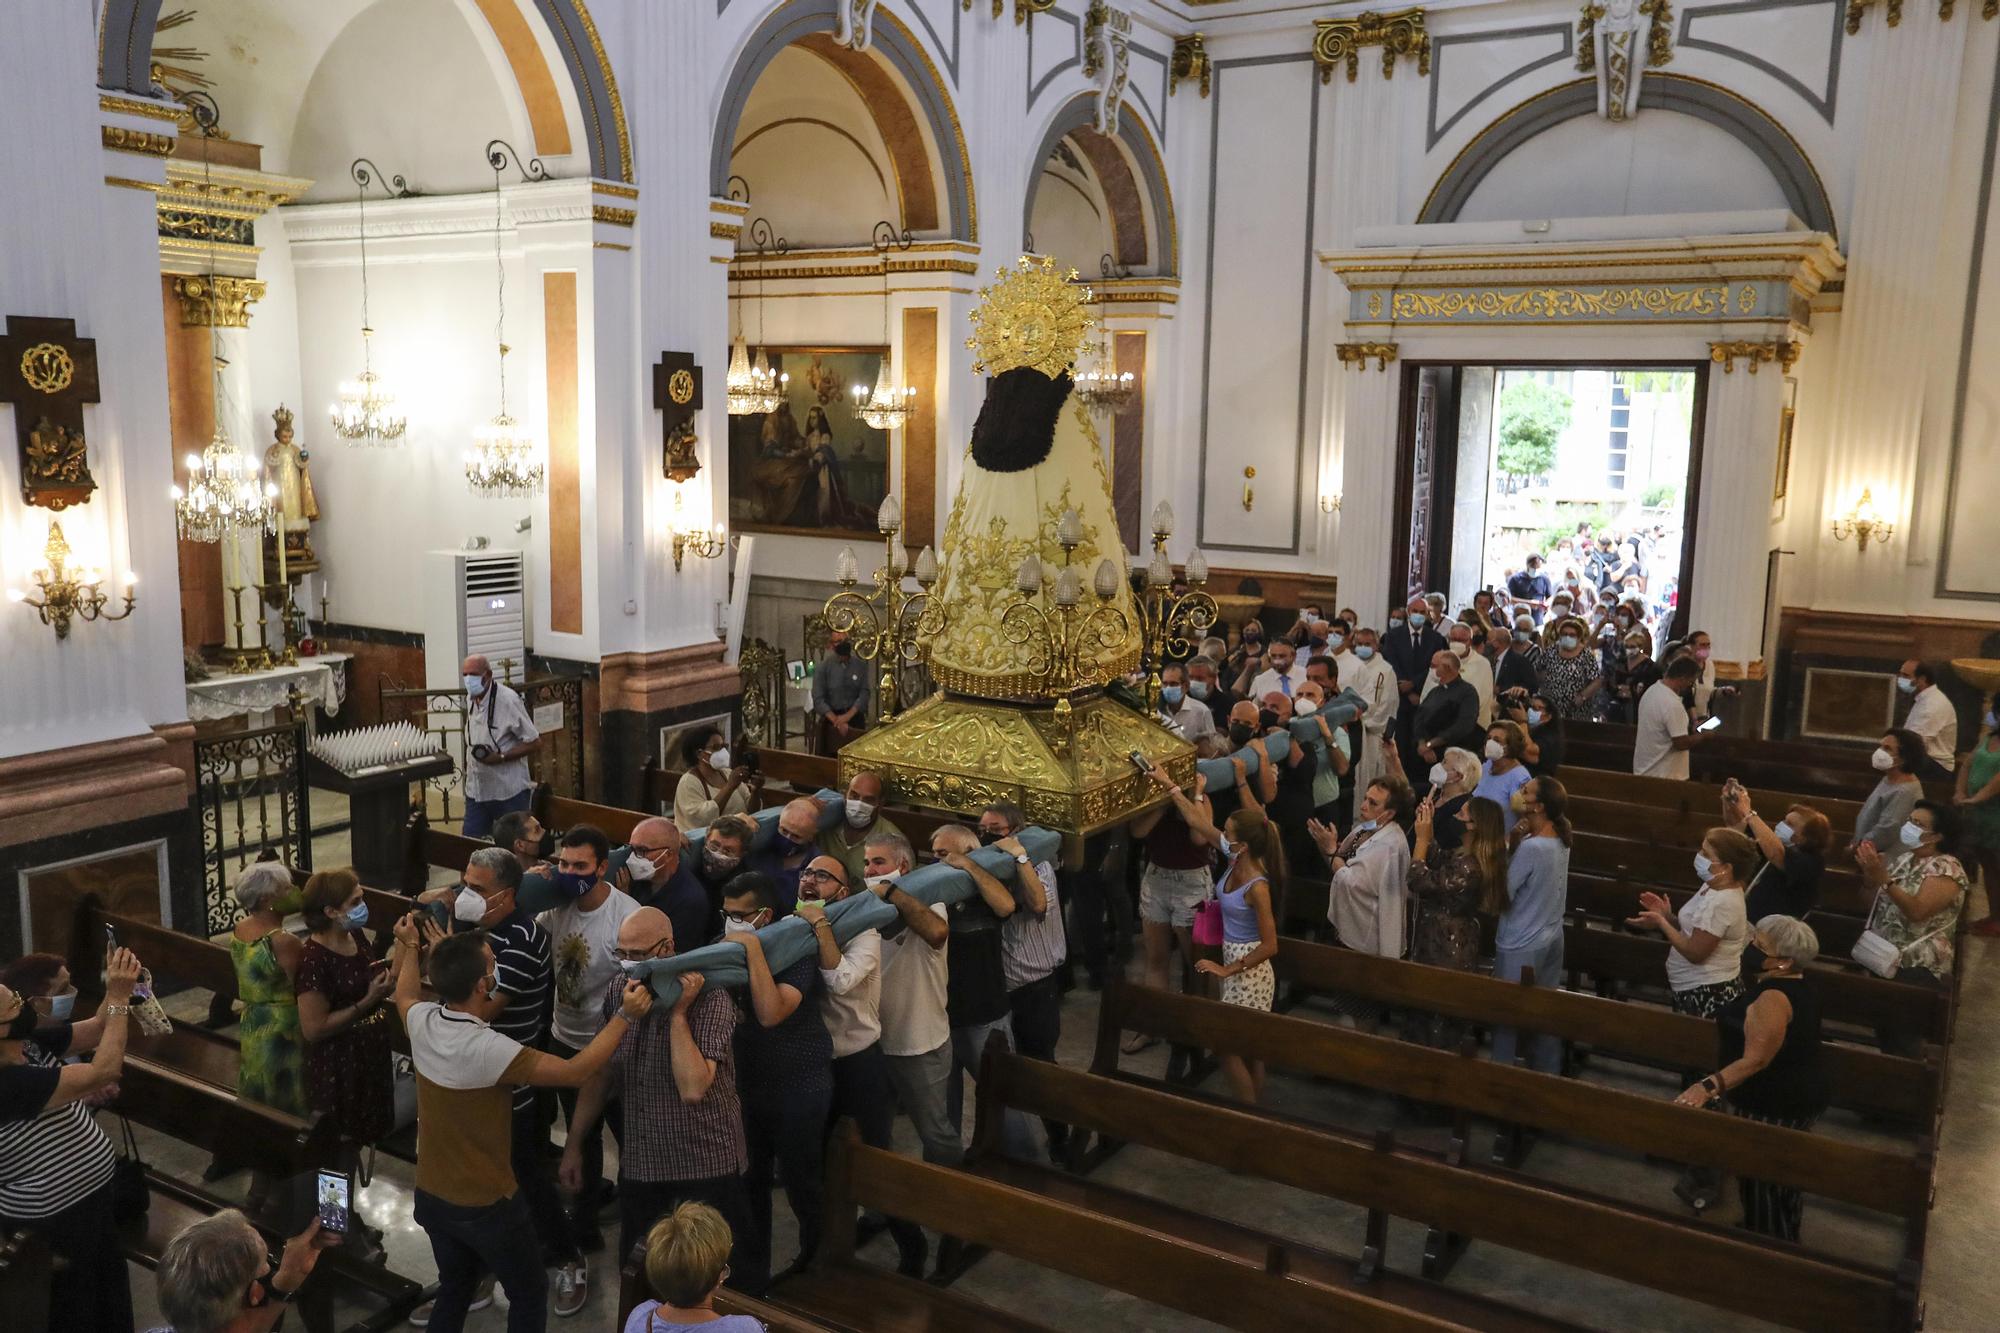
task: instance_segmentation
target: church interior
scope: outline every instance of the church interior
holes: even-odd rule
[[[23,1329],[606,1330],[1931,1329],[1991,1328],[1989,1263],[2000,1229],[2000,1045],[1975,1015],[2000,1000],[2000,531],[1973,512],[2000,474],[1999,310],[2000,0],[972,0],[76,0],[0,6],[0,424],[0,1011],[0,1189],[0,1295]],[[574,1075],[441,1053],[440,1015]],[[273,1270],[212,1285],[249,1228]]]

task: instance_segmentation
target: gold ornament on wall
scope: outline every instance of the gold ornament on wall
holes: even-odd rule
[[[1415,57],[1419,76],[1430,74],[1431,44],[1422,7],[1385,13],[1369,12],[1356,16],[1315,20],[1314,59],[1319,67],[1321,83],[1330,82],[1334,66],[1344,64],[1348,83],[1358,79],[1359,51],[1362,47],[1381,47],[1384,79],[1392,77],[1398,57]]]
[[[1189,81],[1198,83],[1199,96],[1209,98],[1211,91],[1212,68],[1202,33],[1196,32],[1176,39],[1171,55],[1169,95],[1173,94],[1180,82]]]
[[[77,338],[74,320],[7,316],[5,337],[0,337],[0,403],[12,404],[20,459],[22,492],[26,503],[56,510],[86,502],[97,487],[88,466],[84,405],[99,402],[98,375],[93,339]]]
[[[965,344],[975,355],[973,370],[993,377],[1020,366],[1032,367],[1053,378],[1072,368],[1086,345],[1094,320],[1085,306],[1093,298],[1089,286],[1076,283],[1077,270],[1059,271],[1051,257],[1038,262],[1024,255],[991,285],[979,290],[980,303],[973,315],[974,331]]]
[[[1389,363],[1398,359],[1399,345],[1392,342],[1358,342],[1337,344],[1336,349],[1338,361],[1352,369],[1363,369],[1372,359],[1378,371],[1385,372]]]

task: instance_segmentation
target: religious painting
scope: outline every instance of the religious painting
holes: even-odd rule
[[[769,414],[729,417],[729,522],[732,529],[813,535],[876,534],[876,514],[888,490],[890,451],[888,432],[867,425],[856,415],[855,385],[872,392],[887,349],[880,347],[766,347],[773,373],[789,376],[782,403]]]
[[[1788,494],[1796,409],[1797,380],[1788,377],[1785,382],[1784,401],[1781,413],[1773,493],[1773,519],[1782,519]]]

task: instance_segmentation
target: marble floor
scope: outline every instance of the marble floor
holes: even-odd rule
[[[2000,1000],[2000,942],[1971,938],[1964,957],[1963,1011],[1952,1056],[1924,1283],[1928,1333],[1993,1328],[1990,1258],[2000,1238],[2000,1043],[1984,1019]],[[1768,1327],[1751,1320],[1730,1318],[1691,1302],[1566,1269],[1489,1244],[1474,1244],[1455,1268],[1450,1283],[1594,1327],[1655,1331]],[[1139,1148],[1127,1148],[1100,1169],[1097,1178],[1338,1252],[1360,1249],[1362,1211],[1311,1194]],[[989,1256],[958,1282],[957,1290],[1067,1329],[1176,1331],[1212,1328],[1208,1323],[1000,1256]],[[1553,1137],[1537,1146],[1526,1169],[1547,1179],[1588,1182],[1591,1190],[1671,1209],[1674,1167]],[[385,1231],[389,1267],[419,1280],[432,1281],[435,1272],[424,1235],[411,1219],[412,1167],[385,1155],[361,1197],[363,1215]],[[1362,1132],[1392,1123],[1394,1108],[1383,1098],[1327,1083],[1273,1073],[1267,1093],[1272,1107]],[[1876,1215],[1813,1199],[1807,1206],[1805,1242],[1816,1250],[1890,1267],[1898,1260],[1898,1233]],[[1089,1063],[1097,1013],[1096,995],[1079,987],[1066,998],[1061,1062],[1080,1069]],[[590,1301],[578,1317],[550,1324],[596,1331],[613,1328],[618,1284],[606,1254],[593,1256]],[[1645,1095],[1669,1097],[1678,1087],[1670,1075],[1598,1061],[1586,1077]],[[140,1132],[147,1159],[168,1172],[197,1174],[205,1163],[188,1149]],[[1389,1264],[1413,1273],[1421,1257],[1422,1227],[1398,1221],[1390,1229]],[[1834,1111],[1816,1131],[1843,1140],[1888,1146],[1899,1141]],[[776,1203],[775,1263],[783,1265],[795,1251],[795,1229],[781,1196]],[[157,1322],[151,1274],[135,1269],[133,1287],[142,1329]],[[467,1322],[474,1331],[505,1328],[503,1301]],[[896,1262],[893,1247],[884,1236],[871,1242],[867,1255],[887,1268]],[[1126,1061],[1135,1070],[1159,1073],[1165,1055],[1157,1049]],[[906,1122],[897,1121],[897,1146],[915,1155],[918,1145]],[[214,1187],[235,1198],[248,1184],[240,1173]]]

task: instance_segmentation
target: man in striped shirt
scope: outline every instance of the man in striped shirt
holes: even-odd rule
[[[516,899],[524,871],[518,858],[506,848],[480,848],[470,855],[455,910],[460,926],[484,929],[492,949],[502,1008],[490,1021],[493,1030],[534,1052],[547,1049],[553,991],[550,938]],[[587,1278],[581,1251],[542,1154],[552,1119],[542,1114],[548,1091],[523,1083],[513,1090],[512,1167],[544,1252],[545,1262],[559,1268],[556,1289],[559,1312],[568,1314],[580,1307]],[[477,919],[467,889],[479,897]]]
[[[1025,814],[1018,806],[1004,802],[987,805],[978,824],[983,841],[997,834],[990,845],[1014,857],[1016,873],[1009,887],[1017,909],[1001,923],[1002,964],[1016,1049],[1024,1056],[1054,1063],[1060,1037],[1062,995],[1059,970],[1065,962],[1067,945],[1055,871],[1048,862],[1031,862],[1017,836],[1026,823]],[[1060,1160],[1067,1136],[1066,1126],[1046,1120],[1051,1155]]]

